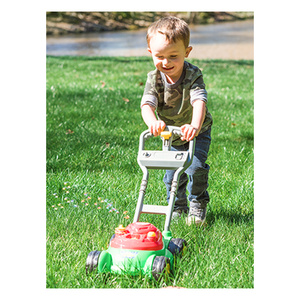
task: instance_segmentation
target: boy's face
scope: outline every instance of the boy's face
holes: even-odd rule
[[[165,74],[169,82],[172,83],[176,82],[181,76],[184,64],[184,59],[187,58],[192,48],[191,46],[185,48],[183,41],[181,40],[176,41],[176,43],[169,43],[166,39],[165,35],[156,32],[150,40],[148,50],[152,55],[153,60],[154,64],[157,69]]]

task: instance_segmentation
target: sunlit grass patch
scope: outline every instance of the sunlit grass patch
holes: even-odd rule
[[[47,160],[46,203],[47,231],[46,236],[47,258],[46,267],[48,288],[156,288],[168,286],[177,286],[189,288],[253,288],[254,274],[254,212],[253,79],[253,61],[190,60],[202,69],[208,93],[208,108],[213,117],[212,142],[207,162],[210,166],[209,183],[210,200],[205,227],[186,226],[184,220],[170,223],[173,236],[185,239],[188,243],[187,253],[182,259],[175,261],[175,274],[170,278],[156,282],[144,276],[132,277],[128,275],[96,274],[86,276],[85,263],[89,251],[106,249],[115,227],[121,224],[125,226],[132,222],[141,181],[142,173],[136,161],[140,133],[147,128],[141,117],[139,104],[142,96],[147,73],[153,69],[152,60],[147,58],[129,58],[47,57]],[[165,204],[166,191],[162,180],[164,171],[151,170],[145,201],[152,204]],[[163,216],[142,214],[141,220],[150,222],[162,230],[164,222]],[[160,140],[150,139],[147,147],[160,149]]]

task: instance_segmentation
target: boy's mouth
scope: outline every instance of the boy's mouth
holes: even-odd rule
[[[174,66],[169,68],[163,67],[162,66],[163,70],[168,71],[172,70],[174,67]]]

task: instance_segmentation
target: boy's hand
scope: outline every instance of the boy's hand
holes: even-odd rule
[[[164,129],[166,126],[164,122],[160,120],[159,120],[157,121],[156,121],[150,124],[149,129],[151,133],[155,136],[161,135],[160,134]]]
[[[181,131],[182,135],[181,139],[182,141],[187,140],[185,141],[190,141],[197,135],[197,131],[198,131],[196,128],[189,124],[184,124],[186,125],[181,126]]]

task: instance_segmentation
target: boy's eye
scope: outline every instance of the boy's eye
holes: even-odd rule
[[[173,59],[177,57],[177,55],[172,55],[171,58],[173,58]]]

